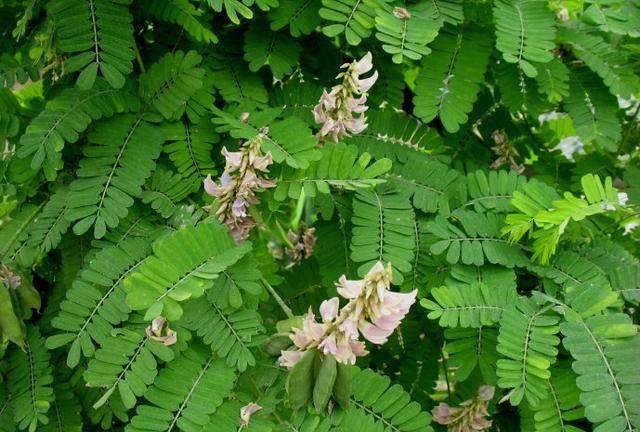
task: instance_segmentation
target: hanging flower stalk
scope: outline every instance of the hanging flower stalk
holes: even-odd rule
[[[244,143],[238,152],[230,152],[223,146],[222,153],[226,161],[225,169],[217,184],[212,180],[210,175],[205,179],[204,184],[205,191],[210,195],[218,198],[218,206],[215,213],[219,220],[228,226],[235,240],[239,242],[247,238],[251,230],[256,224],[248,210],[250,206],[258,204],[260,201],[257,194],[267,188],[274,187],[276,182],[261,176],[266,173],[273,161],[270,153],[263,155],[260,148],[263,139],[268,132],[268,128],[262,128],[259,134]]]
[[[368,91],[376,81],[378,77],[377,70],[368,78],[360,77],[373,69],[372,56],[369,51],[360,60],[343,64],[340,68],[346,70],[337,75],[336,79],[342,79],[341,83],[333,87],[329,93],[324,90],[317,105],[313,109],[315,122],[323,124],[318,134],[319,138],[337,141],[342,137],[360,133],[367,128],[365,111],[369,108],[366,105]]]
[[[314,314],[310,309],[303,319],[302,328],[293,328],[289,336],[297,349],[282,351],[279,362],[282,366],[292,368],[308,350],[316,349],[326,356],[333,356],[337,362],[345,364],[355,364],[356,357],[367,355],[364,343],[359,339],[360,333],[366,340],[379,345],[384,344],[406,315],[416,298],[417,290],[408,293],[390,292],[392,277],[391,265],[384,266],[381,262],[377,262],[362,280],[347,280],[344,275],[340,278],[337,286],[338,294],[349,302],[340,309],[338,297],[323,301],[320,307],[321,323],[317,322]]]
[[[479,388],[477,396],[473,399],[462,402],[459,407],[451,407],[445,403],[440,403],[437,407],[433,409],[433,419],[438,423],[447,426],[448,432],[469,432],[488,431],[492,424],[492,420],[488,419],[489,414],[487,408],[489,401],[493,398],[495,389],[491,386],[484,385]]]

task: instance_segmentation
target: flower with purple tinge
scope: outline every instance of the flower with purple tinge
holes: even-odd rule
[[[219,220],[227,225],[236,242],[240,242],[248,237],[250,231],[256,224],[249,214],[248,208],[261,202],[256,194],[267,188],[275,186],[274,182],[261,176],[268,171],[268,167],[272,164],[271,154],[262,155],[260,151],[261,142],[268,130],[264,128],[257,136],[243,144],[239,151],[232,152],[223,147],[222,154],[225,158],[225,170],[219,178],[219,183],[214,182],[209,175],[204,181],[204,189],[210,195],[217,198],[218,203],[215,213]]]
[[[403,293],[390,291],[392,279],[392,270],[390,265],[385,266],[378,261],[362,280],[349,280],[344,276],[340,277],[337,286],[338,294],[349,302],[340,309],[338,296],[324,301],[319,308],[323,323],[317,322],[311,310],[304,316],[302,329],[294,328],[289,336],[298,349],[294,351],[281,351],[280,364],[287,367],[292,367],[307,349],[317,349],[325,355],[332,355],[340,363],[355,364],[356,358],[367,354],[364,343],[359,340],[360,335],[374,344],[383,344],[400,324],[414,302],[417,292]]]
[[[483,385],[478,389],[478,394],[475,398],[463,402],[457,407],[452,407],[445,403],[441,403],[436,407],[432,411],[434,421],[442,425],[446,425],[449,432],[475,432],[488,431],[492,425],[487,408],[489,401],[493,398],[495,389],[491,386]]]
[[[341,137],[360,133],[365,130],[367,126],[365,112],[368,108],[366,104],[367,100],[367,93],[378,79],[378,72],[374,71],[372,75],[366,78],[361,77],[373,69],[372,56],[369,51],[359,60],[341,65],[341,69],[346,69],[337,75],[336,79],[342,79],[341,83],[333,87],[330,92],[324,90],[317,104],[312,111],[316,123],[322,124],[318,135],[320,139],[329,139],[337,142]]]
[[[278,360],[279,365],[290,369],[299,361],[304,353],[304,351],[292,350],[283,350]]]
[[[241,421],[240,424],[241,428],[248,426],[250,421],[251,416],[256,412],[264,408],[256,403],[251,402],[240,409],[240,417]]]
[[[339,306],[339,301],[338,297],[334,297],[328,300],[324,300],[321,304],[319,309],[323,322],[333,321],[338,316]]]

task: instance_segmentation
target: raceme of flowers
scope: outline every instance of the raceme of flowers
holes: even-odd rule
[[[259,134],[244,143],[238,151],[232,153],[223,146],[222,153],[226,160],[225,169],[218,182],[214,182],[209,174],[204,182],[204,189],[210,195],[217,198],[217,207],[214,212],[220,221],[227,225],[235,240],[239,242],[247,238],[251,230],[256,224],[249,212],[249,207],[259,203],[258,193],[264,190],[275,186],[275,182],[263,177],[273,161],[270,153],[262,154],[260,148],[262,140],[268,132],[268,128],[262,128]]]
[[[376,81],[379,73],[375,70],[372,75],[367,78],[361,77],[373,69],[372,55],[369,51],[360,60],[346,63],[340,67],[346,70],[338,74],[336,79],[342,79],[341,83],[333,87],[330,92],[323,91],[318,104],[314,107],[313,112],[316,123],[323,124],[317,136],[321,139],[337,141],[342,137],[360,133],[366,129],[367,125],[365,112],[368,108],[366,104],[368,91]]]
[[[340,309],[340,299],[336,297],[323,301],[319,309],[322,322],[317,322],[311,307],[303,319],[302,328],[293,328],[290,337],[297,349],[282,351],[279,361],[280,365],[290,368],[294,366],[308,349],[317,349],[325,355],[333,355],[338,362],[345,364],[355,364],[356,357],[367,355],[364,343],[359,339],[360,334],[369,342],[380,345],[384,344],[406,315],[416,298],[417,290],[407,293],[394,292],[390,290],[392,279],[391,265],[384,266],[382,262],[377,262],[362,280],[348,280],[343,274],[337,285],[338,294],[349,302]]]
[[[488,419],[489,415],[487,408],[489,402],[494,396],[495,389],[491,386],[484,385],[479,388],[478,395],[474,398],[463,402],[457,407],[451,407],[445,403],[441,403],[433,409],[433,420],[442,425],[447,425],[448,432],[463,432],[486,431],[491,427],[492,421]]]

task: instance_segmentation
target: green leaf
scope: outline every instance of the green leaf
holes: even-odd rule
[[[113,88],[120,88],[125,84],[125,76],[133,71],[132,63],[134,56],[133,18],[128,9],[131,0],[55,0],[47,4],[48,14],[53,20],[57,38],[56,42],[59,49],[68,55],[65,64],[66,73],[82,70],[77,80],[77,85],[80,89],[87,90],[93,88],[98,69]]]
[[[585,417],[597,426],[595,430],[618,431],[631,431],[638,427],[638,407],[636,402],[640,396],[637,386],[632,384],[637,382],[639,374],[636,360],[640,352],[640,339],[637,334],[637,328],[626,315],[618,313],[588,318],[586,321],[566,322],[561,324],[562,333],[565,337],[563,343],[574,359],[572,368],[578,374],[577,385],[580,390],[580,401],[585,408]]]
[[[200,297],[206,289],[210,288],[220,272],[236,262],[249,251],[251,244],[246,242],[237,247],[224,225],[212,222],[182,228],[177,231],[159,239],[153,245],[153,254],[133,273],[124,280],[124,288],[127,296],[126,303],[134,310],[147,310],[145,319],[150,320],[161,314],[171,321],[181,318],[183,312],[179,303],[188,299]]]
[[[415,216],[407,195],[388,188],[370,190],[364,189],[358,190],[354,197],[353,204],[351,251],[351,259],[357,263],[362,263],[358,269],[358,274],[363,277],[377,261],[391,263],[393,267],[393,283],[402,285],[403,279],[403,273],[411,271],[412,267],[413,253],[415,246],[414,220]]]
[[[142,194],[142,186],[155,167],[155,159],[159,156],[163,140],[162,134],[157,128],[146,122],[141,117],[132,115],[122,115],[101,122],[88,137],[92,145],[84,148],[85,158],[80,161],[76,179],[70,184],[66,218],[74,223],[73,232],[79,235],[94,227],[94,238],[101,238],[105,235],[107,227],[114,229],[127,214],[128,210],[133,204],[133,198]]]
[[[559,332],[559,317],[549,312],[549,306],[537,306],[534,301],[528,298],[521,297],[510,307],[501,316],[497,350],[503,357],[497,363],[498,385],[502,388],[512,389],[509,393],[509,399],[512,405],[519,405],[525,397],[533,407],[548,396],[547,381],[550,377],[549,367],[555,362],[558,351],[556,347],[561,340],[555,335]]]
[[[416,80],[414,101],[415,107],[414,114],[427,123],[438,116],[448,132],[455,132],[466,122],[479,93],[491,52],[491,37],[486,31],[474,26],[469,26],[461,30],[449,27],[444,28],[432,45],[433,52],[423,59],[420,71]]]
[[[546,3],[535,0],[517,0],[511,1],[499,0],[494,3],[494,17],[496,24],[496,48],[502,52],[505,61],[517,64],[527,77],[535,77],[538,73],[533,63],[545,63],[551,61],[553,57],[551,51],[554,47],[555,32],[554,18]]]

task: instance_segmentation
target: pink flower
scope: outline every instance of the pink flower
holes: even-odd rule
[[[339,282],[337,286],[337,290],[339,295],[346,299],[354,299],[360,295],[364,287],[364,281],[360,280],[347,280],[344,275],[339,278]]]
[[[371,52],[367,52],[361,59],[357,61],[356,66],[356,71],[358,75],[360,75],[369,72],[372,68],[373,67],[372,60],[372,56]]]
[[[291,368],[299,361],[304,353],[303,351],[283,350],[278,360],[279,365],[284,367]]]
[[[334,141],[338,141],[343,136],[360,133],[365,130],[367,126],[365,112],[367,108],[366,103],[367,99],[366,93],[377,80],[378,74],[376,70],[369,78],[362,78],[361,75],[367,73],[373,68],[372,61],[372,56],[369,52],[359,60],[343,64],[340,69],[347,69],[339,74],[336,79],[342,79],[341,83],[333,87],[329,93],[325,89],[313,111],[315,121],[322,124],[318,135],[321,139],[327,136]]]
[[[320,313],[323,321],[325,322],[334,320],[338,316],[339,302],[338,297],[334,297],[330,299],[323,301],[320,307]]]
[[[366,321],[361,321],[359,328],[364,337],[369,341],[375,344],[381,345],[386,342],[388,337],[392,334],[393,330],[384,329]]]
[[[322,341],[318,346],[318,347],[325,355],[329,354],[333,354],[334,355],[337,353],[338,349],[334,334],[331,334]]]
[[[358,84],[360,88],[360,92],[364,93],[369,91],[372,86],[374,85],[378,78],[378,72],[376,71],[375,70],[371,77],[364,79],[360,79],[358,80]]]
[[[252,402],[240,408],[241,427],[245,427],[249,425],[250,417],[256,412],[264,408],[263,407],[255,403]]]
[[[248,213],[248,207],[260,203],[257,193],[267,188],[275,186],[274,181],[260,177],[256,172],[267,172],[272,159],[270,154],[262,155],[260,151],[260,145],[265,136],[261,131],[257,136],[243,144],[239,151],[231,152],[224,146],[222,152],[226,160],[225,170],[220,177],[219,183],[214,182],[209,175],[204,181],[204,189],[208,194],[217,198],[217,205],[215,213],[219,220],[227,225],[233,237],[238,243],[247,238],[251,230],[256,224]]]

